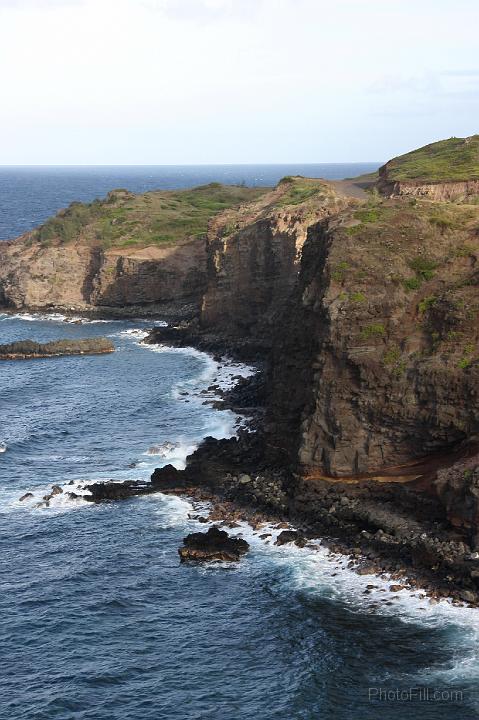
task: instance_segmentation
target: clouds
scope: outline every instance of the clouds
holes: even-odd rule
[[[381,159],[439,137],[475,133],[474,121],[477,116],[476,30],[479,14],[476,3],[460,0],[455,2],[350,0],[155,0],[0,0],[0,67],[2,71],[2,106],[0,116],[0,163],[130,163],[319,161]]]

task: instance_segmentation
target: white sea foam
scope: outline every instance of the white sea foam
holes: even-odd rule
[[[55,513],[68,511],[77,508],[91,504],[83,498],[91,494],[84,486],[97,480],[91,479],[87,481],[83,480],[70,481],[66,484],[57,483],[62,489],[62,493],[54,494],[47,502],[43,499],[52,493],[52,485],[46,485],[38,486],[30,490],[26,489],[22,491],[15,490],[15,497],[10,497],[6,506],[11,510],[16,510],[20,509],[32,511]],[[29,492],[33,495],[21,501],[20,497]],[[77,498],[71,498],[70,493],[77,495]]]
[[[193,510],[193,505],[188,500],[172,495],[158,494],[146,497],[148,500],[158,503],[158,507],[156,511],[158,526],[163,529],[179,527],[185,527],[189,521],[189,517]]]
[[[147,337],[149,333],[149,331],[143,329],[137,328],[131,328],[129,329],[123,330],[116,333],[113,336],[132,338],[140,341]]]
[[[399,583],[388,575],[359,575],[349,566],[350,556],[330,552],[318,539],[307,544],[313,547],[300,548],[292,544],[276,546],[275,541],[281,530],[273,524],[267,524],[254,531],[248,523],[241,522],[237,528],[227,530],[231,536],[244,538],[250,545],[250,551],[244,560],[236,566],[238,571],[247,571],[248,565],[261,563],[272,564],[280,570],[285,570],[283,591],[289,594],[294,591],[313,596],[328,597],[359,614],[379,614],[392,617],[404,623],[429,628],[446,628],[455,633],[458,652],[451,655],[450,660],[439,666],[422,669],[421,674],[421,684],[456,681],[479,680],[479,610],[470,607],[454,605],[447,598],[432,603],[421,589],[404,589],[398,592],[391,592],[390,586]],[[417,684],[418,677],[398,677],[392,679],[396,682]],[[204,573],[216,567],[217,565],[203,566]],[[192,520],[189,525],[200,528],[198,523]],[[259,537],[269,533],[270,537],[265,540]],[[209,527],[202,524],[201,529]]]
[[[138,463],[137,467],[149,467],[151,473],[155,467],[161,467],[167,464],[171,464],[179,470],[184,469],[186,465],[186,458],[198,447],[198,442],[191,440],[181,439],[173,443],[166,442],[162,444],[168,447],[158,452],[153,449],[161,446],[153,446],[143,453],[143,457],[150,458],[149,462]]]
[[[159,444],[151,446],[144,454],[151,456],[169,457],[173,453],[178,449],[180,443],[176,442],[165,441]]]
[[[94,318],[78,314],[72,315],[55,312],[39,312],[27,312],[5,313],[0,313],[0,320],[10,320],[15,319],[30,322],[46,321],[49,322],[58,322],[72,324],[94,324],[124,322],[130,319],[127,318],[123,319],[119,318]],[[161,321],[153,321],[148,325],[158,325],[162,326],[166,324]]]

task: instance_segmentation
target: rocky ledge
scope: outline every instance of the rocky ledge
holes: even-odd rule
[[[112,353],[115,349],[113,343],[106,338],[101,337],[99,338],[88,338],[77,340],[58,340],[45,343],[40,343],[30,340],[26,340],[18,341],[7,344],[0,345],[0,360],[10,360],[40,358],[47,358],[71,355],[90,355]]]
[[[248,543],[244,539],[230,537],[226,531],[222,530],[213,525],[206,533],[199,532],[195,533],[191,533],[185,537],[183,541],[184,545],[178,551],[180,556],[181,562],[190,561],[219,561],[228,562],[237,561],[248,551],[249,547]]]

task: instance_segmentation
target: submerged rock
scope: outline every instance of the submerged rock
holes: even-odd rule
[[[188,561],[238,561],[242,555],[248,551],[249,545],[246,541],[240,538],[233,538],[229,536],[227,532],[220,529],[214,526],[205,533],[200,532],[187,535],[183,541],[184,545],[178,551],[180,556],[181,562]]]

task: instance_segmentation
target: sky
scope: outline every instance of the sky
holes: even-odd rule
[[[443,137],[470,135],[479,132],[479,1],[467,0],[0,0],[0,164],[155,164],[329,162],[381,161]]]

